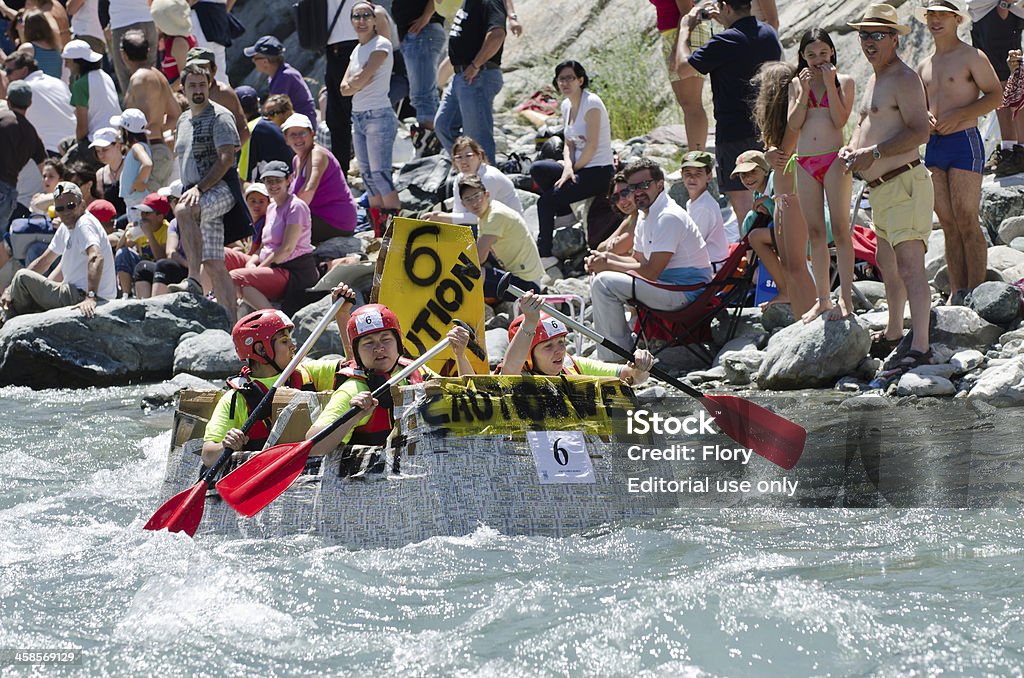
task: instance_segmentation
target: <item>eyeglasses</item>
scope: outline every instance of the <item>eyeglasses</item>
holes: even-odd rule
[[[354,21],[362,20],[369,21],[374,19],[375,17],[374,13],[370,12],[361,12],[359,13],[353,13],[351,16],[351,20]]]
[[[888,36],[894,35],[894,33],[890,31],[859,31],[859,37],[861,41],[869,40],[876,41],[880,41],[884,39]]]
[[[570,76],[561,76],[557,78],[557,83],[570,83],[574,81],[578,80],[578,76],[574,75]]]
[[[633,190],[628,186],[619,191],[611,194],[609,199],[613,202],[618,202],[628,198],[633,194]]]
[[[485,192],[478,192],[468,196],[462,196],[463,203],[468,204],[477,204],[481,202],[485,196]]]
[[[647,179],[634,184],[627,184],[627,189],[631,192],[642,191],[646,190],[654,183],[654,179]]]
[[[75,209],[80,204],[75,202],[71,202],[66,205],[54,205],[54,210],[58,213],[62,213],[66,211],[71,211]]]
[[[478,156],[473,152],[466,152],[468,153],[463,153],[451,156],[453,160],[468,160]]]

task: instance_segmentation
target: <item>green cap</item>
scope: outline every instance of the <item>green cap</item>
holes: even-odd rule
[[[194,47],[187,52],[186,59],[186,64],[190,63],[203,64],[215,64],[215,56],[212,50],[202,47]]]
[[[682,157],[681,168],[691,167],[702,168],[710,170],[714,167],[714,156],[708,152],[696,150],[689,152]]]

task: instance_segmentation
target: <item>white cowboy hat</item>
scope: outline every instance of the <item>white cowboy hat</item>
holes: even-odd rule
[[[946,12],[955,14],[967,20],[971,19],[966,11],[959,8],[950,0],[928,0],[926,5],[914,8],[914,16],[920,21],[926,23],[927,19],[926,16],[927,12]]]
[[[897,34],[902,35],[908,34],[911,30],[910,27],[899,23],[896,10],[890,5],[882,3],[874,3],[869,6],[863,18],[858,22],[848,22],[848,26],[858,29],[887,28],[893,29]]]

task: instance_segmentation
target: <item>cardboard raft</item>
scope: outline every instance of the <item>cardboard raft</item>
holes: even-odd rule
[[[361,453],[362,468],[348,460],[342,477],[342,450],[333,451],[315,472],[300,476],[287,491],[254,518],[242,518],[217,497],[208,497],[200,532],[260,539],[295,534],[315,534],[352,547],[396,547],[433,537],[467,535],[483,524],[509,535],[566,536],[617,521],[653,517],[663,510],[654,496],[628,493],[628,477],[656,475],[672,477],[666,462],[629,461],[623,431],[626,412],[637,404],[631,390],[615,378],[474,377],[438,380],[394,390],[398,424],[387,448],[348,448]],[[194,484],[199,475],[201,439],[219,392],[183,391],[177,411],[162,500]],[[275,398],[276,442],[298,441],[330,394],[302,393],[285,389]],[[572,477],[559,478],[556,470],[568,468]]]

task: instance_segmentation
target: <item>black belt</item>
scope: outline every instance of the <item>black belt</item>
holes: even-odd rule
[[[500,65],[494,63],[488,62],[478,69],[480,70],[485,70],[500,69]],[[460,73],[466,69],[469,65],[461,65],[454,67],[456,73]]]

